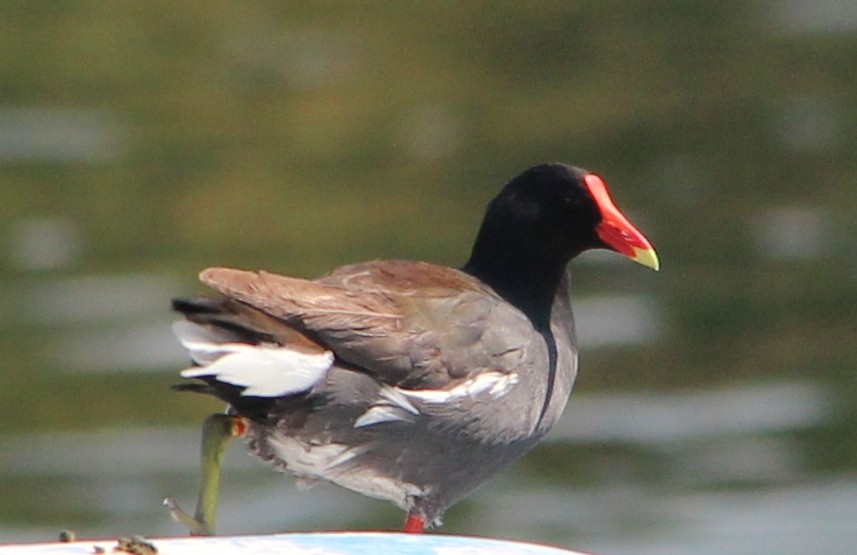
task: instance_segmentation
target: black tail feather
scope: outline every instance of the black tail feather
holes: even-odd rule
[[[217,396],[216,389],[209,385],[204,383],[194,382],[180,382],[170,386],[170,389],[177,392],[190,392],[210,395]]]
[[[206,298],[174,298],[171,302],[173,309],[183,314],[189,321],[203,325],[212,325],[236,334],[238,340],[253,344],[258,344],[264,342],[276,342],[275,338],[269,333],[262,329],[254,319],[253,310],[234,301],[225,298],[217,299]]]
[[[242,396],[241,394],[245,388],[203,377],[202,381],[177,383],[169,387],[174,391],[204,394],[213,396],[229,404],[239,414],[256,421],[266,422],[270,417],[272,407],[277,402],[276,398],[253,396]]]
[[[215,314],[221,311],[225,303],[223,299],[213,299],[201,297],[199,298],[186,298],[178,297],[171,300],[172,309],[188,316],[202,314]]]

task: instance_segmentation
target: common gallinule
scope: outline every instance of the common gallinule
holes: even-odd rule
[[[175,332],[195,364],[180,374],[196,381],[179,384],[176,389],[211,394],[229,403],[227,414],[210,418],[204,435],[203,486],[195,520],[173,506],[173,514],[199,533],[213,533],[221,438],[246,434],[251,452],[304,480],[325,480],[372,497],[391,501],[407,512],[405,531],[418,532],[439,524],[444,510],[529,450],[551,429],[566,405],[577,370],[577,348],[569,293],[568,262],[584,250],[609,248],[657,271],[660,263],[652,246],[615,206],[600,176],[561,163],[534,166],[510,181],[490,203],[467,263],[459,270],[421,262],[390,260],[346,265],[316,280],[223,268],[209,268],[200,273],[200,280],[222,294],[216,299],[175,299],[172,306],[186,317],[175,324]]]

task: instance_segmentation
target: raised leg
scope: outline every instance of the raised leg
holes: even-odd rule
[[[217,504],[219,490],[222,458],[226,448],[232,438],[244,436],[247,430],[247,421],[242,417],[223,414],[213,414],[205,420],[202,434],[200,484],[195,516],[191,517],[171,498],[165,499],[164,503],[169,508],[171,516],[178,522],[187,527],[192,536],[213,535],[215,531]]]

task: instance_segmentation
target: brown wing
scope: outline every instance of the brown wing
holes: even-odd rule
[[[201,281],[231,298],[254,307],[282,321],[332,350],[340,359],[363,368],[385,382],[411,388],[442,387],[489,367],[499,369],[497,358],[522,349],[529,336],[529,323],[523,315],[510,307],[488,288],[462,272],[430,264],[404,261],[382,261],[345,266],[328,275],[313,281],[276,275],[265,272],[256,273],[223,268],[210,268],[200,274]],[[490,326],[509,328],[512,333],[504,334],[485,333]]]
[[[263,271],[258,273],[225,268],[209,268],[200,273],[199,277],[202,282],[228,296],[255,307],[272,316],[291,322],[305,322],[307,329],[342,328],[352,326],[357,330],[363,329],[376,334],[393,332],[397,327],[400,317],[394,304],[379,295],[357,294],[342,287],[312,281],[273,274]]]
[[[343,266],[320,278],[315,282],[327,284],[368,293],[418,296],[422,298],[450,297],[459,293],[474,292],[496,297],[492,290],[471,276],[460,271],[430,263],[401,260],[383,260]]]

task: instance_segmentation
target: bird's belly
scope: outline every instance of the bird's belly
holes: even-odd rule
[[[409,498],[423,495],[423,489],[403,478],[400,472],[391,471],[388,465],[379,466],[367,464],[368,444],[348,444],[331,442],[321,443],[285,434],[279,431],[263,430],[258,424],[250,436],[251,449],[258,456],[275,464],[301,480],[310,481],[324,480],[364,495],[393,503],[406,510]]]
[[[373,438],[352,444],[331,442],[322,443],[255,425],[249,434],[252,451],[263,459],[271,461],[301,480],[324,480],[372,498],[389,501],[408,511],[416,499],[433,499],[438,506],[448,506],[466,495],[498,471],[530,450],[536,441],[517,442],[501,446],[484,444],[471,439],[437,435],[423,427],[396,423],[379,425]]]

